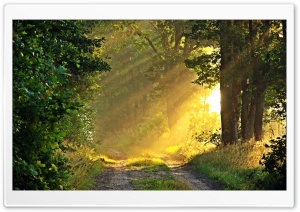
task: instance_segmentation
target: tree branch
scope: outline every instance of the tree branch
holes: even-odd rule
[[[179,29],[175,29],[175,41],[174,50],[177,51],[181,40],[184,36],[184,35]]]
[[[136,33],[137,35],[146,40],[152,49],[158,56],[162,58],[162,57],[161,55],[155,47],[153,43],[150,38],[143,34],[139,31],[137,29]]]

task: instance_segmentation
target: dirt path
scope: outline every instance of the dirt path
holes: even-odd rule
[[[132,182],[133,180],[150,178],[153,179],[165,179],[166,176],[173,176],[173,178],[186,184],[192,190],[222,190],[222,186],[218,185],[217,183],[203,175],[197,172],[193,171],[191,167],[187,165],[182,166],[170,167],[170,171],[162,170],[153,170],[135,169],[133,170],[124,166],[120,165],[116,167],[108,167],[104,172],[100,174],[95,177],[95,181],[94,190],[139,190],[139,185],[134,185]]]
[[[193,170],[191,166],[185,165],[183,166],[171,168],[171,172],[175,179],[185,183],[189,186],[191,190],[223,190],[222,186],[214,181],[215,180],[210,179],[206,176]]]

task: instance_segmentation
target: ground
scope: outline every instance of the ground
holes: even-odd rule
[[[174,180],[185,185],[184,189],[179,190],[223,190],[222,186],[217,183],[213,180],[200,173],[196,172],[192,169],[191,165],[184,164],[165,163],[169,167],[160,166],[154,169],[150,169],[138,167],[129,167],[125,165],[125,161],[121,161],[113,165],[108,166],[101,174],[95,176],[94,181],[94,185],[93,190],[139,190],[143,189],[143,185],[137,183],[133,183],[141,180],[150,179],[151,182],[158,180]],[[175,188],[170,190],[176,190]]]

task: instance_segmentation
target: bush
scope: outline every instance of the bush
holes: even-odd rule
[[[87,32],[85,21],[41,20],[14,20],[13,25],[13,190],[58,190],[62,186],[67,189],[70,175],[68,161],[64,156],[65,146],[61,143],[73,132],[82,125],[75,125],[69,116],[80,114],[78,110],[84,105],[79,85],[83,84],[82,78],[89,73],[94,73],[98,71],[109,70],[109,65],[97,57],[89,57],[94,49],[100,47],[104,39],[89,39],[85,36]],[[83,117],[79,117],[83,120],[88,120]]]
[[[204,142],[206,144],[211,143],[215,145],[215,146],[219,146],[221,143],[221,129],[219,129],[214,132],[210,131],[206,132],[202,132],[201,134],[196,135],[195,139],[200,142]]]
[[[286,190],[286,135],[285,135],[281,137],[277,137],[277,140],[273,139],[270,141],[271,145],[266,144],[265,147],[270,148],[271,148],[271,151],[266,154],[263,154],[263,156],[261,160],[260,159],[260,164],[264,166],[264,167],[263,171],[268,173],[268,174],[264,179],[257,182],[257,186],[262,189],[279,190]]]

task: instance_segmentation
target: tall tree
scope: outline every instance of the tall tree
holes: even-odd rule
[[[186,61],[187,66],[195,69],[199,77],[197,82],[211,84],[215,83],[219,76],[220,81],[221,101],[222,141],[225,144],[235,143],[238,138],[238,126],[241,125],[241,130],[242,140],[246,141],[250,139],[261,140],[263,137],[263,121],[265,106],[265,96],[268,88],[283,91],[285,87],[285,40],[285,27],[286,23],[284,21],[256,20],[243,21],[239,20],[224,20],[216,22],[215,26],[219,34],[217,41],[219,44],[221,61],[219,67],[218,60],[212,60],[216,57],[214,53],[210,55],[202,55]],[[199,24],[194,26],[200,31],[206,32],[207,27]],[[275,93],[280,96],[284,96],[279,91]],[[209,61],[216,65],[207,65]],[[283,89],[274,89],[275,85]],[[276,105],[285,105],[284,101],[281,100],[282,103]]]
[[[245,55],[250,58],[250,63],[249,61],[250,69],[249,74],[244,76],[242,87],[243,94],[242,95],[242,117],[241,121],[242,131],[242,136],[243,140],[248,140],[252,138],[256,140],[263,140],[263,116],[265,109],[265,97],[268,87],[272,86],[276,81],[280,81],[285,78],[284,76],[285,70],[281,70],[279,71],[274,62],[279,59],[274,57],[274,52],[281,52],[275,56],[285,58],[284,48],[280,49],[279,43],[283,40],[279,35],[283,32],[283,26],[277,21],[264,20],[262,21],[256,21],[248,20],[249,32],[249,43],[250,53]],[[285,64],[281,64],[281,67],[285,67]]]
[[[236,43],[233,42],[236,41],[236,35],[234,29],[233,21],[219,21],[220,31],[220,44],[221,52],[220,81],[221,103],[221,112],[222,134],[222,141],[225,145],[228,144],[233,144],[237,142],[238,138],[238,98],[239,88],[237,82],[238,78],[234,70],[234,64],[237,57],[236,49],[237,47]]]
[[[45,21],[15,20],[13,23],[13,189],[38,190],[59,189],[59,185],[65,185],[68,177],[68,168],[67,159],[62,155],[63,147],[62,142],[66,134],[63,118],[68,115],[72,111],[79,109],[82,103],[76,94],[72,81],[89,72],[100,71],[109,69],[108,64],[98,57],[92,58],[90,56],[95,47],[100,47],[103,39],[93,40],[88,39],[85,35],[87,28],[84,28],[86,21]]]
[[[168,124],[171,131],[178,120],[181,114],[179,114],[178,109],[182,101],[188,93],[183,94],[180,90],[181,89],[180,84],[184,81],[192,81],[192,76],[182,65],[185,58],[186,60],[191,51],[199,48],[199,44],[190,38],[189,34],[192,24],[188,21],[156,20],[158,21],[150,21],[148,26],[144,25],[140,26],[132,25],[135,34],[146,41],[156,55],[156,61],[151,69],[158,69],[160,77],[156,79],[161,87],[167,103],[167,110]]]
[[[252,82],[254,77],[255,77],[254,72],[258,67],[257,60],[255,56],[255,45],[254,40],[255,42],[256,33],[254,30],[253,21],[249,19],[248,24],[248,29],[249,35],[248,44],[246,48],[250,49],[247,53],[246,51],[245,57],[249,58],[248,63],[245,64],[249,66],[249,71],[248,71],[243,75],[242,84],[242,94],[241,101],[242,99],[241,118],[241,131],[242,139],[245,140],[250,140],[254,135],[254,128],[256,108],[256,99],[254,95],[254,91],[255,89]]]

